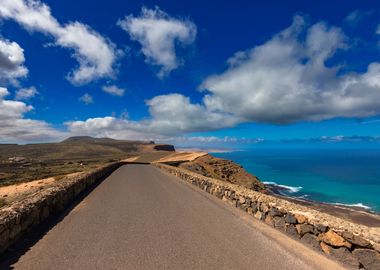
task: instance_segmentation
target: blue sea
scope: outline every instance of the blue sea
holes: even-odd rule
[[[321,202],[351,206],[357,206],[380,213],[380,149],[321,149],[252,149],[254,150],[239,151],[220,153],[211,153],[215,156],[235,161],[241,165],[249,172],[260,178],[260,180],[269,184],[281,186],[284,195],[308,199]]]

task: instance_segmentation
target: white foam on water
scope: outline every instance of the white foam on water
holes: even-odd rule
[[[332,203],[335,205],[342,206],[353,207],[357,207],[362,208],[368,210],[372,209],[371,208],[371,207],[366,205],[362,203],[349,204],[339,203]]]
[[[300,186],[298,187],[289,186],[278,184],[274,182],[262,182],[267,185],[271,185],[275,186],[288,190],[289,193],[296,193],[300,191],[303,187]]]

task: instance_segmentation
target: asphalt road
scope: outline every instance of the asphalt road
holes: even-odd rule
[[[246,214],[207,194],[154,167],[147,165],[128,165],[120,168],[104,181],[85,198],[66,216],[48,232],[12,265],[13,269],[36,269],[40,270],[81,269],[251,269],[340,269],[338,265],[318,253],[314,252],[271,228],[254,220]]]

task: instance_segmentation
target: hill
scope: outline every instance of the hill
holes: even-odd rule
[[[157,144],[151,141],[136,141],[116,140],[108,138],[96,138],[84,136],[78,137],[71,137],[61,142],[55,143],[28,144],[24,145],[11,144],[0,144],[0,185],[7,185],[20,182],[26,182],[39,179],[67,174],[76,172],[89,170],[106,163],[117,160],[122,160],[134,156],[144,154],[153,159],[164,156],[168,153],[175,151],[174,146]]]
[[[135,153],[156,151],[160,150],[167,151],[176,151],[172,145],[159,145],[151,141],[147,142],[143,141],[136,141],[116,140],[108,138],[96,138],[84,136],[80,137],[71,137],[61,142],[57,143],[30,144],[22,145],[0,145],[0,160],[5,160],[12,157],[22,157],[29,159],[42,161],[61,160],[74,160],[81,159],[85,160],[98,159],[105,159],[109,158],[116,159],[123,159],[128,157]]]
[[[265,189],[264,184],[255,176],[247,172],[243,167],[236,163],[232,161],[214,157],[207,154],[208,155],[203,155],[191,161],[181,163],[178,167],[186,169],[205,176],[240,185],[253,190],[261,191]]]

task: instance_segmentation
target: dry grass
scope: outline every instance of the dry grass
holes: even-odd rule
[[[144,151],[143,157],[138,157],[146,163],[164,156],[168,153],[173,153],[164,151],[154,152],[155,143],[151,142],[125,141],[102,138],[98,139],[89,137],[74,137],[59,143],[36,144],[20,145],[0,145],[0,187],[10,185],[51,177],[58,179],[68,174],[91,170],[97,167],[108,163],[126,159],[133,156],[138,156]],[[9,157],[24,157],[27,163],[7,163]]]

